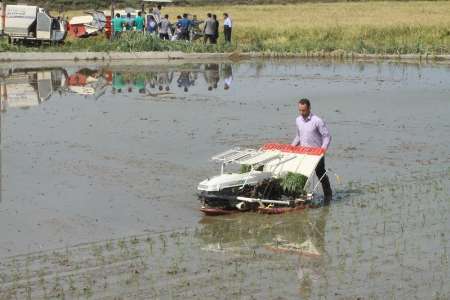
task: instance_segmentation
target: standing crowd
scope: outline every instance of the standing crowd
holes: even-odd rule
[[[180,40],[193,41],[203,37],[204,43],[216,44],[219,37],[220,24],[216,14],[208,13],[205,20],[199,20],[195,14],[191,17],[186,12],[182,16],[178,15],[176,21],[172,23],[169,19],[169,14],[161,15],[161,4],[156,7],[150,10],[149,13],[143,16],[143,12],[139,11],[135,16],[128,12],[125,18],[118,12],[112,20],[112,26],[113,38],[119,37],[124,31],[128,32],[133,31],[138,32],[147,33],[153,36],[159,36],[160,39],[167,40]],[[223,31],[225,42],[231,43],[231,36],[233,24],[231,19],[228,13],[223,13]]]

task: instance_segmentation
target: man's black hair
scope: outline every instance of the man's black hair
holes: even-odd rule
[[[212,16],[212,14],[211,13],[207,13],[207,17],[211,18]]]
[[[308,108],[309,109],[311,105],[310,106],[310,102],[307,98],[303,98],[299,100],[298,104],[306,105]]]

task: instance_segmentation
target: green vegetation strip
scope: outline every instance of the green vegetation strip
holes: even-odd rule
[[[450,54],[450,29],[437,26],[423,27],[400,26],[392,28],[372,28],[368,27],[354,28],[335,27],[322,29],[314,28],[307,28],[294,31],[283,31],[275,32],[268,30],[252,30],[241,32],[239,37],[231,44],[226,44],[221,41],[216,45],[206,45],[201,42],[165,41],[146,35],[135,33],[128,33],[116,40],[110,41],[102,36],[80,39],[67,40],[63,45],[34,47],[19,45],[10,45],[5,38],[0,41],[0,52],[32,52],[36,51],[65,52],[83,51],[94,52],[107,52],[111,51],[126,52],[161,51],[180,51],[188,53],[235,52],[271,52],[283,54],[322,52],[329,53],[338,51],[365,54],[420,54],[441,55]]]

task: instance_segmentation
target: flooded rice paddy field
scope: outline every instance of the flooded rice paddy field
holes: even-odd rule
[[[450,295],[449,235],[450,223],[450,67],[446,65],[320,61],[316,60],[284,60],[280,61],[197,62],[88,64],[46,66],[14,64],[0,64],[1,138],[0,260],[0,299],[19,299],[90,298],[94,299],[203,298],[283,299],[302,298],[355,298],[448,299]],[[197,182],[220,171],[208,158],[233,146],[256,147],[268,141],[290,143],[295,133],[296,102],[300,96],[311,98],[313,111],[326,120],[333,137],[326,163],[341,179],[333,181],[335,199],[330,206],[274,216],[250,213],[221,217],[202,217],[196,195]]]

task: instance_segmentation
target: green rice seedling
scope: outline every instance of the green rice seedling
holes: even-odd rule
[[[153,253],[153,248],[154,242],[152,238],[151,237],[147,237],[146,240],[145,240],[148,246],[148,248],[150,255]]]
[[[46,273],[42,270],[39,270],[38,273],[38,279],[39,277],[38,281],[41,287],[44,289],[46,285],[45,274]]]
[[[68,275],[67,282],[68,280],[69,289],[72,293],[76,291],[75,281],[72,275],[70,275],[69,277]]]
[[[293,197],[298,197],[304,195],[305,193],[304,187],[308,178],[305,176],[301,174],[291,173],[293,172],[288,172],[286,175],[280,178],[280,184],[284,192],[289,195]]]
[[[91,286],[87,286],[83,288],[83,293],[84,297],[89,298],[91,298],[93,295],[93,290]]]
[[[133,249],[131,255],[131,257],[135,258],[140,257],[141,253],[140,255],[140,250],[138,249]]]
[[[59,276],[57,274],[54,279],[54,284],[52,290],[52,295],[54,295],[58,298],[64,299],[64,291],[61,285]]]
[[[30,286],[28,286],[24,289],[26,289],[27,300],[31,300],[32,299],[31,294],[32,296],[32,290]]]
[[[162,244],[161,247],[162,247],[161,249],[163,254],[165,253],[166,247],[166,242],[167,244],[166,237],[162,234],[160,234],[159,237]]]
[[[112,251],[114,249],[113,245],[112,240],[108,240],[106,243],[105,247],[108,251]]]
[[[118,247],[122,250],[128,249],[127,248],[126,241],[122,239],[120,240],[118,240],[117,245],[118,243]]]
[[[244,165],[240,165],[240,173],[247,173],[251,171],[251,165],[247,165],[243,164]]]

